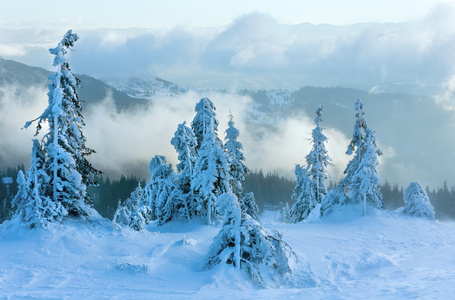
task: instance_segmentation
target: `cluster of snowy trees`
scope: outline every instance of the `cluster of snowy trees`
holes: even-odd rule
[[[151,176],[145,187],[139,186],[124,203],[120,204],[114,217],[114,222],[128,227],[133,222],[135,228],[142,229],[150,222],[157,220],[159,225],[177,217],[189,220],[193,218],[205,218],[207,224],[211,224],[213,218],[217,218],[222,215],[215,202],[220,195],[232,193],[236,196],[243,211],[253,218],[258,220],[258,210],[253,194],[244,192],[243,184],[245,180],[245,176],[249,171],[244,162],[245,161],[242,144],[238,141],[239,133],[231,115],[226,132],[225,143],[222,142],[218,135],[218,122],[215,112],[215,107],[210,99],[202,98],[196,105],[195,109],[196,113],[190,127],[184,122],[178,126],[171,143],[178,154],[179,162],[176,166],[176,172],[163,156],[157,155],[150,161],[149,170]],[[141,226],[137,227],[137,219],[141,220]]]
[[[206,267],[210,268],[221,263],[229,264],[246,272],[253,282],[259,285],[265,285],[267,279],[281,278],[291,271],[290,262],[295,256],[292,250],[282,239],[280,233],[267,231],[259,223],[258,210],[253,193],[245,193],[243,186],[248,170],[242,150],[242,144],[238,141],[239,133],[231,114],[224,144],[218,136],[217,131],[219,122],[216,118],[215,107],[208,98],[202,98],[196,105],[195,110],[196,114],[189,128],[185,122],[179,124],[171,142],[178,154],[179,162],[176,166],[176,173],[164,156],[156,155],[150,162],[149,170],[151,177],[145,187],[138,186],[124,203],[120,203],[114,217],[113,222],[136,230],[144,229],[149,222],[154,221],[161,225],[175,218],[183,218],[187,219],[202,218],[210,225],[214,219],[224,218],[221,229],[211,245],[207,256]]]
[[[322,106],[318,107],[314,121],[316,126],[312,132],[312,149],[306,157],[306,167],[296,166],[295,172],[296,176],[296,183],[292,197],[295,202],[290,211],[284,206],[281,219],[285,222],[299,222],[308,218],[312,213],[317,217],[326,216],[334,211],[337,207],[345,205],[362,205],[364,216],[367,212],[367,205],[380,209],[386,209],[380,187],[380,179],[377,172],[378,158],[382,153],[376,144],[375,132],[367,126],[364,116],[363,104],[360,99],[355,103],[356,117],[352,139],[345,154],[354,156],[349,162],[344,172],[345,176],[337,186],[328,192],[324,182],[329,176],[326,168],[331,165],[331,160],[325,147],[328,138],[323,134],[320,125],[323,113]],[[406,189],[404,199],[406,206],[402,212],[417,216],[426,216],[435,219],[434,210],[424,189],[417,183],[413,183]]]
[[[220,263],[230,264],[246,272],[254,283],[265,285],[264,277],[276,278],[285,276],[291,271],[290,261],[295,255],[278,233],[265,230],[258,222],[258,210],[252,193],[245,193],[243,187],[245,176],[249,171],[244,163],[245,159],[242,152],[242,145],[238,140],[239,134],[231,115],[224,144],[218,136],[218,124],[213,103],[207,98],[202,98],[196,106],[196,114],[189,128],[185,122],[179,125],[171,142],[178,154],[177,173],[164,156],[156,155],[151,161],[149,167],[151,178],[143,189],[140,184],[123,204],[119,203],[113,222],[138,230],[143,229],[148,222],[156,220],[160,225],[176,217],[183,217],[188,220],[201,217],[211,224],[213,219],[224,217],[223,226],[213,242],[206,259],[206,267],[210,268]],[[79,38],[69,30],[56,48],[49,51],[55,55],[54,64],[58,71],[51,76],[48,95],[49,105],[39,118],[26,123],[26,128],[38,120],[36,136],[46,122],[49,126],[49,131],[41,140],[33,139],[31,168],[26,172],[18,172],[18,191],[13,200],[15,221],[34,227],[46,227],[51,223],[60,223],[70,216],[86,219],[100,215],[93,209],[93,203],[86,190],[87,186],[94,184],[92,178],[100,174],[85,158],[95,152],[85,145],[86,140],[81,129],[84,124],[82,113],[82,102],[76,93],[80,82],[71,71],[65,54]]]

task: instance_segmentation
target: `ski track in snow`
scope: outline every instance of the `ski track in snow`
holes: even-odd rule
[[[286,224],[275,221],[273,212],[267,212],[262,216],[264,228],[278,230],[297,255],[298,259],[287,282],[261,289],[251,284],[245,275],[226,265],[220,265],[211,270],[203,269],[204,259],[213,238],[219,232],[219,226],[175,221],[158,227],[153,224],[149,226],[147,231],[138,232],[113,226],[108,220],[100,220],[90,224],[79,221],[69,221],[64,225],[56,225],[46,230],[28,230],[6,222],[0,226],[0,299],[132,299],[164,298],[169,299],[230,299],[234,297],[242,299],[302,299],[452,299],[455,292],[455,223],[434,222],[402,215],[394,212],[370,210],[366,218],[345,212],[316,222]]]

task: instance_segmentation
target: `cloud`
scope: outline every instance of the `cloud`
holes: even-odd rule
[[[244,146],[247,165],[253,170],[257,170],[261,169],[268,172],[276,172],[289,178],[294,178],[294,173],[295,165],[299,164],[306,167],[306,162],[305,158],[311,149],[311,136],[314,126],[313,120],[303,114],[296,118],[290,118],[284,119],[273,125],[275,131],[265,127],[258,133],[251,134],[252,131],[247,131],[241,133],[242,142]],[[330,158],[331,157],[333,165],[328,168],[333,180],[340,180],[349,158],[345,153],[349,141],[345,135],[339,130],[330,127],[324,129],[324,133],[329,139],[326,145]]]
[[[229,116],[232,112],[236,126],[240,131],[240,140],[243,145],[247,164],[252,171],[261,169],[265,172],[276,172],[292,178],[295,164],[305,164],[305,157],[311,147],[309,139],[314,125],[311,119],[303,115],[299,119],[291,118],[279,121],[275,126],[275,130],[269,130],[265,127],[252,129],[246,120],[251,111],[252,98],[228,93],[208,92],[204,95],[192,92],[178,96],[157,98],[151,105],[135,110],[117,111],[110,94],[102,101],[90,107],[85,113],[86,126],[82,128],[87,140],[87,146],[97,151],[89,159],[96,168],[105,172],[112,177],[135,174],[147,178],[149,161],[156,154],[165,155],[170,163],[178,163],[177,154],[170,142],[178,125],[184,121],[190,124],[195,114],[194,107],[203,95],[209,97],[215,103],[217,117],[220,123],[218,133],[219,137],[224,140]],[[0,89],[0,119],[1,157],[0,166],[5,167],[24,163],[28,167],[30,162],[31,142],[35,131],[33,126],[26,130],[21,130],[26,121],[37,118],[47,106],[47,91],[40,87],[29,87],[5,86]],[[330,171],[335,177],[342,172],[347,160],[344,153],[348,140],[340,131],[330,128],[325,131],[330,140],[328,145],[335,167]],[[40,138],[46,133],[47,129],[43,128]]]
[[[404,23],[369,23],[340,26],[335,26],[324,24],[316,25],[305,23],[294,25],[281,24],[268,15],[256,13],[241,16],[225,27],[199,29],[180,27],[165,30],[149,29],[122,29],[84,30],[77,32],[82,39],[76,44],[71,58],[74,71],[102,78],[116,76],[128,76],[139,73],[151,73],[180,84],[205,88],[298,88],[305,85],[326,86],[346,86],[363,88],[368,90],[375,86],[393,83],[428,84],[440,84],[455,74],[454,64],[455,58],[455,17],[454,4],[439,4],[425,17]],[[8,32],[7,41],[18,45],[21,39],[25,54],[9,53],[12,59],[17,58],[30,61],[29,55],[38,56],[37,51],[29,52],[32,48],[26,45],[30,37],[36,50],[37,33],[48,43],[52,39],[56,44],[64,33],[47,32],[29,33],[22,31],[19,37]]]
[[[0,56],[21,56],[25,55],[26,51],[24,49],[22,45],[8,44],[10,45],[0,44]]]
[[[27,121],[34,119],[40,115],[47,105],[47,100],[46,91],[41,87],[31,87],[25,88],[22,86],[9,85],[0,87],[0,145],[0,168],[15,166],[23,163],[27,165],[30,163],[30,157],[32,145],[31,139],[34,138],[35,130],[31,129],[25,130],[21,130]]]
[[[86,120],[86,133],[88,144],[98,152],[93,157],[93,162],[100,169],[112,175],[117,176],[124,174],[138,174],[148,178],[148,164],[151,158],[157,154],[166,156],[169,162],[174,164],[178,163],[177,154],[170,142],[179,124],[185,121],[190,125],[195,113],[193,109],[202,96],[191,92],[177,97],[164,97],[156,99],[151,106],[137,110],[118,112],[115,108],[109,95],[106,99],[90,109],[87,113]],[[251,98],[228,94],[208,93],[207,95],[214,103],[217,108],[216,113],[220,122],[219,133],[220,138],[224,140],[224,132],[227,126],[228,116],[231,111],[237,121],[238,128],[243,131],[244,127],[242,120],[247,105],[251,100]]]

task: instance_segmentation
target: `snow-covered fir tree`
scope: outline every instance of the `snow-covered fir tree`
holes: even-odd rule
[[[299,165],[295,167],[296,180],[296,184],[293,191],[292,198],[295,202],[291,209],[290,214],[291,221],[296,223],[301,221],[307,218],[311,211],[315,208],[318,203],[316,196],[316,185],[314,181],[310,179],[307,173],[307,170]]]
[[[209,98],[205,97],[198,102],[195,107],[196,114],[191,124],[192,129],[195,135],[197,141],[196,150],[197,151],[201,148],[203,139],[208,127],[210,126],[212,131],[215,132],[215,141],[221,145],[222,143],[217,134],[219,122],[216,118],[215,107],[213,103]]]
[[[144,205],[143,200],[143,191],[139,182],[138,186],[124,202],[123,205],[119,200],[118,206],[113,218],[113,223],[118,224],[124,227],[128,227],[132,229],[137,231],[144,230],[149,221],[149,217],[151,212],[148,206]]]
[[[378,155],[381,153],[376,145],[375,132],[370,129],[366,129],[365,141],[363,149],[364,151],[358,168],[351,178],[349,188],[350,192],[349,196],[351,204],[363,203],[364,210],[363,211],[364,215],[366,215],[366,209],[367,203],[377,208],[384,209],[385,207],[380,189],[380,179],[377,173]]]
[[[290,261],[297,258],[289,246],[282,240],[281,235],[277,232],[271,233],[266,230],[255,220],[243,212],[238,201],[236,196],[232,193],[227,193],[219,196],[216,201],[217,205],[219,211],[223,212],[224,216],[223,226],[213,241],[208,253],[206,260],[206,267],[211,268],[221,263],[229,264],[247,273],[252,282],[261,286],[266,286],[268,282],[276,280],[278,278],[284,278],[292,272],[290,265]]]
[[[231,191],[236,195],[240,203],[242,210],[258,221],[258,208],[252,192],[245,195],[243,185],[245,180],[245,176],[249,173],[249,168],[244,164],[245,158],[243,152],[243,145],[238,140],[240,132],[235,126],[232,114],[230,114],[229,117],[228,127],[226,130],[226,134],[224,147],[229,155],[229,160],[231,177],[230,182]]]
[[[434,208],[430,201],[428,196],[424,188],[420,184],[416,182],[412,182],[404,191],[404,198],[405,206],[403,209],[403,213],[414,216],[419,217],[426,218],[432,220],[436,219]]]
[[[18,186],[18,191],[12,203],[15,208],[15,216],[22,222],[33,228],[38,226],[45,227],[52,222],[61,222],[63,218],[67,215],[67,212],[60,202],[53,202],[49,196],[46,196],[43,190],[49,181],[49,177],[46,173],[44,169],[45,156],[38,140],[33,139],[33,145],[31,157],[31,165],[26,175],[21,171],[19,171],[17,180]]]
[[[342,184],[340,184],[337,186],[329,191],[324,199],[321,204],[321,208],[320,210],[321,216],[326,216],[332,213],[335,208],[340,205],[346,205],[348,200],[346,194],[346,193]]]
[[[363,102],[359,99],[355,102],[356,117],[356,121],[354,125],[353,136],[346,153],[348,155],[354,155],[352,159],[349,162],[344,172],[345,176],[343,179],[341,184],[344,186],[349,186],[352,178],[358,169],[364,152],[364,148],[366,132],[368,128],[364,117]],[[381,155],[381,153],[378,148],[378,155]]]
[[[306,167],[308,176],[315,184],[316,188],[316,199],[317,203],[320,203],[327,193],[327,188],[325,184],[325,180],[329,178],[329,175],[327,169],[331,164],[331,160],[325,147],[325,143],[326,143],[328,139],[323,133],[323,128],[321,128],[320,123],[324,121],[322,120],[323,112],[322,105],[320,105],[316,111],[316,116],[314,120],[315,127],[312,132],[312,149],[306,157],[306,161],[307,165]]]
[[[322,122],[323,110],[321,104],[316,111],[316,116],[314,120],[315,127],[312,132],[312,137],[311,141],[312,145],[312,149],[306,157],[306,168],[304,169],[297,164],[295,171],[296,177],[296,185],[292,197],[295,202],[291,212],[294,222],[299,222],[307,218],[313,208],[323,200],[327,193],[327,188],[324,181],[330,176],[327,171],[327,167],[331,165],[331,160],[325,147],[325,143],[329,139],[323,134],[323,130],[320,124]]]
[[[87,185],[93,184],[91,177],[100,173],[88,161],[86,157],[95,152],[85,145],[86,139],[81,130],[84,123],[82,112],[82,100],[78,98],[77,89],[80,84],[80,80],[76,78],[70,69],[68,60],[66,56],[68,50],[72,48],[79,37],[69,30],[55,49],[50,49],[50,53],[55,55],[53,64],[57,69],[56,74],[49,76],[50,81],[48,96],[48,106],[42,114],[35,120],[26,123],[25,128],[29,127],[37,119],[37,126],[36,135],[40,132],[43,123],[47,122],[49,126],[49,131],[43,138],[43,152],[46,156],[43,168],[50,180],[42,187],[43,197],[49,197],[55,204],[59,203],[66,209],[59,212],[66,212],[70,215],[85,217],[95,214],[92,201],[86,190]],[[62,220],[64,215],[55,217],[55,220]]]
[[[184,121],[184,123],[178,125],[177,131],[175,132],[174,136],[171,140],[171,143],[178,154],[178,158],[180,162],[176,165],[178,174],[177,177],[178,185],[182,193],[182,202],[185,207],[187,219],[191,218],[194,212],[190,210],[190,204],[193,198],[193,192],[191,186],[191,182],[193,175],[193,171],[196,159],[196,151],[197,141],[192,129],[186,126]]]
[[[209,126],[206,126],[202,143],[198,151],[191,186],[195,194],[195,200],[192,204],[192,208],[197,215],[206,216],[208,225],[212,223],[212,217],[216,212],[215,202],[216,198],[222,194],[231,192],[230,185],[230,178],[231,180],[229,158],[227,153],[217,138],[213,121],[209,120]]]
[[[247,214],[257,221],[259,220],[259,209],[253,192],[249,192],[249,193],[244,194],[242,198],[241,199],[240,204],[243,212]]]
[[[364,116],[363,104],[360,99],[355,103],[356,117],[352,139],[348,147],[346,154],[354,156],[349,162],[344,172],[345,176],[339,185],[326,196],[321,204],[321,215],[326,215],[333,211],[333,208],[339,205],[356,204],[368,202],[377,208],[385,208],[384,203],[382,199],[382,195],[378,187],[379,183],[379,179],[377,176],[377,156],[383,155],[377,146],[374,131],[368,128]],[[364,160],[365,153],[367,157]],[[366,175],[366,178],[361,177]]]
[[[151,161],[149,165],[149,170],[151,177],[144,190],[144,205],[150,208],[151,211],[150,220],[157,220],[160,225],[165,223],[172,219],[175,215],[182,216],[187,215],[187,205],[181,201],[184,197],[181,197],[181,190],[178,188],[176,175],[171,165],[166,163],[166,157],[157,154]]]

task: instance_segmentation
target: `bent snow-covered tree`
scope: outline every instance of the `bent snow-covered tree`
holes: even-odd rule
[[[290,265],[290,261],[296,257],[293,251],[282,239],[280,234],[276,232],[272,233],[265,230],[258,222],[242,211],[236,196],[232,193],[223,194],[217,198],[216,203],[219,211],[225,215],[222,228],[214,239],[207,256],[206,261],[206,267],[211,268],[221,263],[232,264],[235,268],[243,270],[255,284],[262,286],[266,286],[267,282],[274,281],[285,278],[292,272]]]
[[[327,188],[324,181],[329,177],[327,167],[331,165],[331,160],[325,147],[325,143],[328,141],[327,137],[323,134],[323,130],[320,125],[322,121],[323,111],[321,104],[316,111],[316,116],[314,120],[315,127],[312,132],[312,149],[306,157],[306,163],[307,165],[305,170],[298,165],[295,170],[296,178],[296,184],[292,198],[296,202],[292,209],[291,213],[293,217],[294,222],[299,222],[307,218],[311,211],[317,204],[321,203],[327,192]]]
[[[424,188],[420,184],[416,182],[412,182],[404,191],[404,198],[405,206],[403,210],[403,213],[418,217],[427,218],[431,220],[435,220],[436,218],[434,208],[430,201],[428,196]]]
[[[229,117],[228,127],[226,130],[226,134],[224,147],[229,155],[230,172],[232,177],[229,181],[232,192],[236,195],[240,203],[242,210],[258,221],[259,215],[258,208],[253,193],[249,193],[245,194],[243,186],[245,181],[245,177],[249,172],[249,168],[244,164],[245,158],[243,152],[242,153],[243,147],[242,143],[238,141],[239,131],[235,126],[232,114]]]
[[[55,49],[50,49],[50,53],[55,55],[53,64],[57,69],[56,74],[49,76],[50,81],[48,96],[48,106],[42,114],[35,120],[26,123],[25,128],[29,127],[33,122],[37,121],[36,136],[40,131],[44,122],[48,122],[49,130],[42,140],[42,149],[45,156],[44,163],[42,167],[48,178],[41,190],[42,197],[47,197],[54,202],[57,208],[60,204],[63,208],[56,211],[61,215],[53,217],[57,221],[61,220],[67,215],[83,217],[88,217],[95,214],[92,200],[85,190],[87,186],[93,184],[92,177],[100,173],[88,161],[86,157],[95,152],[86,146],[86,139],[81,129],[84,124],[84,119],[82,113],[82,100],[78,98],[77,89],[80,85],[80,80],[76,78],[70,69],[66,55],[68,50],[72,48],[79,37],[69,30]]]

